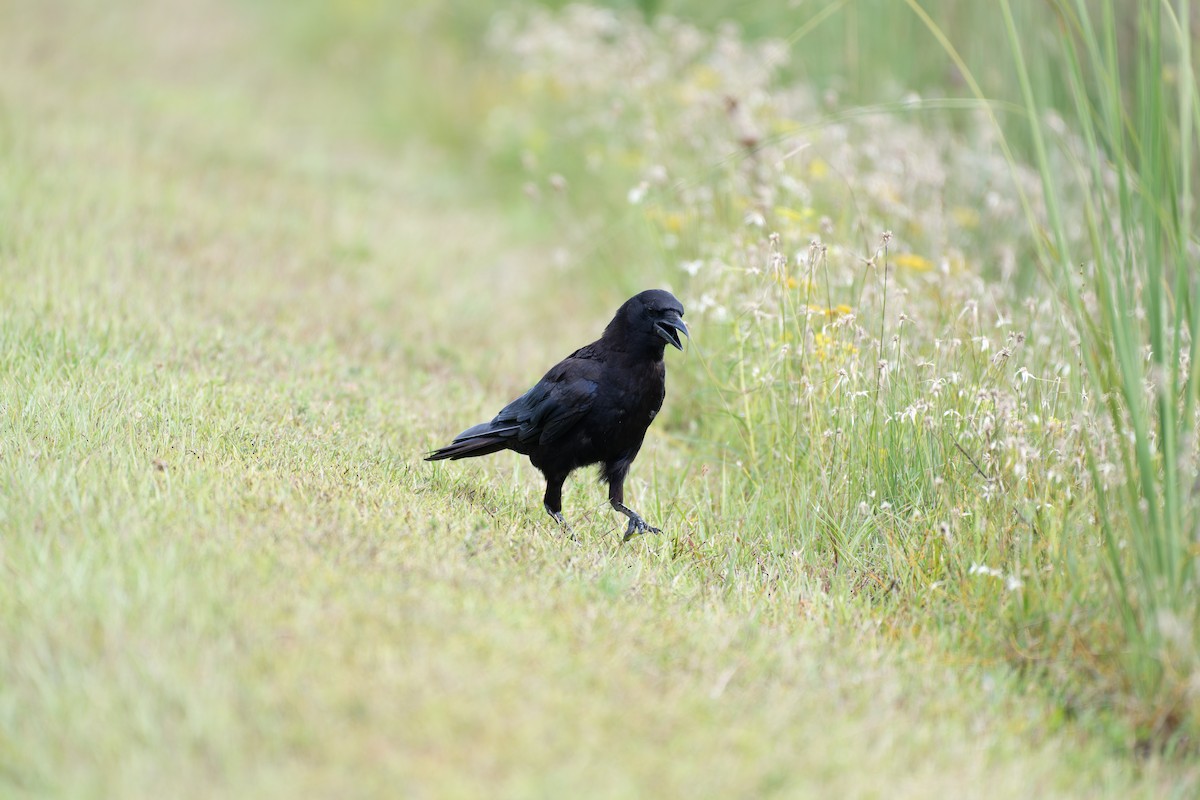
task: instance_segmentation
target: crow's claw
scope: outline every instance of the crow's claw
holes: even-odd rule
[[[546,505],[546,511],[563,529],[570,539],[577,540],[571,527],[567,522],[561,512],[552,510]]]
[[[635,513],[630,513],[629,520],[622,542],[623,544],[635,535],[642,533],[661,533],[661,529],[649,525],[645,520]]]

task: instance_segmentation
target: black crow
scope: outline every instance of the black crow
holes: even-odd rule
[[[668,291],[647,289],[623,303],[598,340],[582,347],[550,369],[533,388],[506,406],[492,420],[464,430],[450,444],[429,454],[427,461],[481,456],[507,449],[526,455],[547,480],[543,506],[559,524],[566,524],[561,512],[563,483],[574,469],[594,464],[600,465],[602,480],[608,481],[610,505],[629,518],[624,540],[639,532],[661,532],[624,504],[623,484],[648,428],[661,408],[665,395],[664,349],[667,343],[682,351],[681,333],[688,336],[682,304]]]

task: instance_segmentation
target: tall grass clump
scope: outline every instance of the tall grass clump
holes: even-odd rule
[[[1194,738],[1200,721],[1200,575],[1197,559],[1200,536],[1200,485],[1197,481],[1197,332],[1200,328],[1194,191],[1200,130],[1197,77],[1192,54],[1192,9],[1189,1],[1138,3],[1119,21],[1112,5],[1060,0],[1054,4],[1063,33],[1059,62],[1068,76],[1074,108],[1069,121],[1081,139],[1068,153],[1076,170],[1096,190],[1069,200],[1061,194],[1062,178],[1051,166],[1055,150],[1071,143],[1054,132],[1055,115],[1030,80],[1031,63],[1038,59],[1014,24],[1008,2],[1002,6],[1036,152],[1049,219],[1041,257],[1057,271],[1076,327],[1090,388],[1105,410],[1122,480],[1110,496],[1095,448],[1087,450],[1117,614],[1122,624],[1122,676],[1146,736],[1157,737],[1179,731]],[[1068,205],[1080,204],[1088,233],[1085,241],[1072,240],[1064,220]]]

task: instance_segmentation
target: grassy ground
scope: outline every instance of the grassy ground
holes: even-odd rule
[[[829,591],[828,571],[727,489],[734,468],[691,445],[683,419],[653,431],[628,489],[640,508],[668,532],[618,548],[620,525],[588,475],[567,487],[578,540],[565,539],[541,513],[537,475],[516,457],[451,467],[422,464],[420,454],[522,390],[543,368],[598,331],[625,292],[599,278],[579,284],[555,255],[563,241],[539,225],[468,163],[405,133],[348,68],[316,69],[295,59],[297,34],[266,6],[185,3],[9,6],[0,11],[0,572],[0,793],[9,796],[621,796],[659,794],[698,796],[1154,796],[1195,787],[1196,773],[1178,764],[1131,760],[1004,664],[945,647],[944,640],[854,591]],[[676,273],[629,270],[613,283],[659,282]],[[699,357],[669,355],[692,384]],[[674,386],[668,404],[696,405]],[[769,549],[747,547],[764,530]]]

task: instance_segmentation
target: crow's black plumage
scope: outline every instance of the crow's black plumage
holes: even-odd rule
[[[561,512],[563,483],[573,469],[594,464],[600,465],[602,479],[608,482],[610,505],[629,518],[625,539],[643,531],[660,532],[624,504],[623,486],[627,473],[642,444],[647,429],[659,411],[665,396],[664,350],[667,343],[682,350],[681,334],[688,335],[680,302],[666,290],[646,290],[623,303],[599,340],[584,346],[550,369],[533,388],[506,406],[494,419],[463,431],[450,444],[431,453],[425,460],[457,459],[480,456],[507,449],[526,455],[546,477],[545,509],[559,524],[566,524]]]

